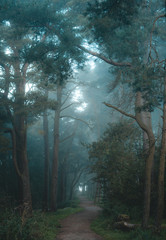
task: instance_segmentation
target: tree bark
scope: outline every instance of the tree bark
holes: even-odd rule
[[[48,120],[47,111],[44,111],[43,120],[44,139],[44,154],[45,158],[44,162],[45,160],[44,175],[44,184],[43,201],[43,211],[48,211],[48,202],[49,186],[49,141],[48,124]],[[48,99],[48,90],[46,94],[46,95]]]
[[[67,183],[67,160],[65,156],[63,163],[61,167],[61,175],[60,190],[61,188],[60,197],[60,201],[64,203],[66,200]]]
[[[149,217],[150,211],[151,193],[151,180],[152,168],[155,150],[155,138],[152,130],[152,126],[150,125],[146,125],[142,120],[141,112],[137,109],[143,106],[141,102],[142,96],[140,92],[137,92],[136,97],[136,118],[137,122],[141,128],[145,131],[148,137],[149,143],[149,148],[147,154],[146,162],[145,167],[145,176],[144,197],[143,216],[142,224],[143,228],[147,228],[148,224]]]
[[[32,208],[31,193],[30,186],[29,171],[27,155],[27,138],[25,121],[24,116],[19,115],[21,114],[16,114],[15,117],[15,125],[16,145],[16,150],[17,162],[19,169],[20,173],[19,178],[20,176],[20,194],[22,199],[20,199],[23,205],[23,212],[24,216],[28,216],[32,212]]]
[[[163,125],[162,134],[161,147],[160,158],[159,167],[158,184],[158,195],[157,208],[156,225],[157,228],[160,232],[161,227],[161,223],[163,215],[164,207],[164,186],[165,170],[165,166],[166,148],[166,77],[165,75],[164,88],[164,95],[163,112]]]
[[[26,80],[25,76],[26,74],[27,66],[23,69],[23,73],[20,68],[20,64],[16,61],[14,65],[15,72],[16,94],[15,99],[14,116],[13,127],[15,132],[16,140],[16,152],[17,164],[20,172],[19,176],[20,182],[20,188],[21,192],[20,193],[22,205],[22,215],[24,218],[32,214],[32,210],[31,190],[30,188],[29,169],[27,155],[27,135],[26,114],[24,104],[25,88]],[[16,52],[16,56],[17,58],[17,54]]]
[[[51,211],[56,211],[57,207],[57,196],[58,178],[58,163],[59,145],[59,127],[60,115],[61,105],[62,91],[62,87],[58,82],[57,87],[57,101],[58,105],[56,111],[55,110],[54,127],[54,139],[53,154],[52,171],[51,188]]]

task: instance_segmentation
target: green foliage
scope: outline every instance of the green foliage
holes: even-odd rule
[[[161,240],[165,239],[166,235],[166,231],[163,230],[160,235],[155,234],[153,231],[154,230],[143,230],[140,229],[133,231],[129,234],[128,239],[130,240],[134,239],[135,240],[142,240],[146,239],[147,240]]]
[[[91,225],[91,229],[98,234],[102,236],[104,240],[127,240],[127,233],[116,230],[113,230],[111,227],[113,220],[112,218],[109,218],[103,215],[102,215],[95,220],[93,222]]]
[[[164,76],[164,63],[165,56],[161,51],[163,43],[165,39],[165,31],[163,27],[165,23],[164,17],[159,19],[153,27],[154,20],[160,15],[164,14],[164,0],[160,1],[157,0],[153,1],[120,1],[115,0],[113,1],[106,0],[102,1],[95,0],[94,3],[90,3],[86,15],[89,20],[89,28],[91,32],[89,39],[93,38],[99,49],[103,55],[107,56],[107,58],[114,58],[118,61],[126,61],[127,58],[133,67],[129,69],[124,73],[122,78],[118,81],[118,76],[114,85],[116,85],[120,82],[129,84],[135,92],[141,91],[146,103],[141,110],[154,111],[154,108],[160,105],[163,100],[163,84],[162,79]]]
[[[115,211],[114,214],[119,212],[112,205],[120,206],[120,208],[124,205],[126,209],[138,206],[142,203],[143,183],[143,176],[144,162],[139,158],[141,157],[140,150],[141,144],[140,133],[136,127],[130,122],[126,122],[128,121],[110,125],[106,132],[104,134],[103,138],[97,142],[92,143],[89,147],[89,155],[91,162],[91,171],[96,174],[96,181],[101,184],[102,190],[103,206],[106,210]]]
[[[128,1],[130,0],[124,1],[110,1],[108,0],[100,2],[95,0],[95,4],[89,4],[89,8],[87,10],[87,15],[89,19],[89,29],[90,27],[95,40],[98,44],[102,46],[102,51],[104,50],[106,55],[111,57],[113,54],[120,59],[125,59],[129,56],[130,58],[135,56],[138,51],[136,40],[143,36],[142,32],[140,31],[138,25],[140,24],[134,20],[138,19],[139,13],[138,15],[140,4],[141,6],[142,1]]]
[[[140,229],[140,228],[135,230],[123,232],[124,231],[117,230],[112,227],[113,221],[112,217],[104,215],[100,215],[96,220],[95,219],[91,225],[91,229],[97,233],[98,234],[102,236],[104,240],[162,240],[166,238],[166,231],[164,230],[162,230],[160,235],[154,234],[156,233],[152,230],[144,230]]]
[[[28,219],[23,223],[21,217],[15,212],[11,210],[1,210],[0,221],[1,222],[0,229],[0,239],[7,240],[51,240],[55,239],[60,227],[60,221],[68,216],[81,210],[81,208],[76,207],[78,208],[67,208],[59,210],[55,213],[44,213],[40,211],[34,211],[32,217]]]
[[[68,207],[73,208],[77,208],[80,202],[79,199],[75,198],[73,200],[69,200],[65,202],[58,203],[58,208],[70,208]]]
[[[5,153],[10,149],[9,140],[9,139],[0,132],[0,144],[1,142],[0,149],[0,153]]]
[[[163,68],[157,64],[151,65],[149,66],[145,64],[141,64],[141,65],[137,67],[134,71],[135,81],[132,82],[132,87],[135,92],[139,92],[138,91],[142,92],[142,95],[145,101],[145,103],[141,109],[138,110],[150,111],[150,112],[154,111],[154,108],[158,106],[162,103],[163,99],[164,85],[164,68]]]

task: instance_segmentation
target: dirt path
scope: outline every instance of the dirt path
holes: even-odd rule
[[[96,218],[100,210],[100,208],[96,206],[94,206],[92,202],[85,199],[86,198],[81,198],[81,202],[80,206],[84,208],[83,211],[79,212],[68,217],[61,222],[61,226],[62,225],[61,231],[57,237],[56,240],[102,240],[102,238],[96,234],[90,229],[90,225],[92,221],[92,220]]]

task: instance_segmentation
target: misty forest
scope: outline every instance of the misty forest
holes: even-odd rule
[[[0,0],[0,240],[114,240],[166,240],[166,180],[165,176],[166,138],[166,25],[165,0],[28,0]]]

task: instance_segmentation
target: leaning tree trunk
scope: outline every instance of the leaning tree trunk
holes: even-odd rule
[[[164,89],[164,96],[163,113],[163,121],[162,138],[161,145],[160,160],[159,167],[158,184],[158,197],[157,208],[156,225],[157,228],[160,232],[162,218],[164,209],[164,184],[165,166],[166,148],[166,78],[165,76]]]
[[[44,111],[43,120],[44,139],[44,153],[45,159],[44,176],[44,184],[43,201],[43,211],[47,211],[48,209],[48,200],[49,184],[49,144],[48,127],[48,120],[47,111]],[[48,97],[48,92],[47,95]]]
[[[57,101],[58,105],[56,111],[55,110],[54,127],[54,139],[53,154],[52,171],[51,188],[51,211],[56,211],[57,207],[57,197],[58,179],[58,163],[59,145],[59,124],[60,118],[61,102],[62,92],[62,88],[58,83],[57,90]]]

